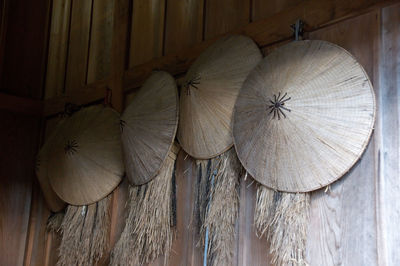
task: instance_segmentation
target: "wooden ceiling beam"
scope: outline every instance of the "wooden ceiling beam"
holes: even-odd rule
[[[266,19],[251,23],[243,27],[223,35],[231,34],[242,34],[250,37],[261,47],[262,47],[292,38],[293,33],[290,27],[298,18],[305,22],[305,31],[312,31],[352,17],[367,13],[373,10],[399,2],[400,0],[351,0],[305,0],[299,4],[276,14]],[[145,80],[153,70],[164,70],[176,76],[185,73],[193,61],[208,47],[222,35],[215,38],[204,41],[197,45],[174,55],[168,55],[154,59],[148,62],[132,68],[125,71],[123,75],[123,87],[125,92],[141,86]],[[81,99],[78,103],[85,102],[86,99],[95,100],[102,99],[96,95],[104,96],[104,92],[96,93],[96,86],[99,90],[104,87],[96,85],[88,85],[91,90],[83,90]],[[58,103],[61,98],[54,98],[46,101],[44,115],[48,116],[56,113],[62,111],[61,107]]]

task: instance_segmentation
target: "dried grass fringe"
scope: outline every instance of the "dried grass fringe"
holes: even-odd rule
[[[57,233],[61,232],[61,227],[62,223],[65,213],[63,212],[59,212],[57,213],[53,213],[48,219],[46,227],[47,231]]]
[[[112,252],[110,265],[143,265],[151,262],[159,256],[164,254],[164,264],[166,264],[170,252],[173,235],[171,228],[173,221],[173,192],[174,174],[175,154],[171,151],[160,171],[160,174],[147,184],[140,186],[129,186],[129,190],[128,215],[124,229]]]
[[[63,220],[61,226],[62,239],[59,249],[59,258],[57,265],[61,266],[68,265],[93,265],[102,257],[107,248],[108,244],[110,221],[110,217],[109,208],[111,200],[111,196],[109,196],[96,203],[86,206],[68,206]]]
[[[305,259],[306,237],[309,218],[310,198],[310,193],[295,193],[277,192],[259,184],[257,191],[257,196],[254,220],[258,233],[259,237],[266,236],[270,242],[270,252],[272,255],[272,263],[275,265],[308,265]]]
[[[239,197],[238,193],[239,179],[241,171],[241,166],[239,162],[234,149],[232,149],[217,157],[208,161],[198,160],[199,172],[199,176],[196,200],[195,216],[200,224],[201,243],[204,248],[205,242],[205,233],[208,227],[209,232],[208,255],[208,265],[232,265],[233,251],[235,236],[235,226],[237,218],[239,205]],[[215,170],[216,174],[213,186],[210,181]],[[207,205],[209,206],[207,211]]]

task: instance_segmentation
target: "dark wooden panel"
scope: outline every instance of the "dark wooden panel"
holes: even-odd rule
[[[23,97],[30,97],[38,99],[41,98],[44,79],[45,65],[45,60],[47,41],[50,0],[27,1],[21,0],[14,0],[12,1],[7,1],[8,14],[6,15],[7,19],[5,32],[4,51],[4,57],[0,58],[3,62],[0,80],[0,91]]]
[[[289,9],[298,4],[302,2],[302,0],[268,0],[270,1],[262,0],[252,0],[251,15],[252,22],[253,21],[255,21],[267,18],[286,9]]]
[[[49,41],[49,46],[46,77],[45,92],[45,99],[62,95],[64,91],[67,56],[69,32],[71,8],[71,0],[53,0]]]
[[[110,73],[111,51],[113,28],[113,18],[114,0],[93,0],[93,5],[90,43],[88,65],[88,70],[87,83],[92,83],[98,80],[105,79]]]
[[[321,190],[313,193],[311,199],[311,217],[307,242],[308,261],[309,265],[378,265],[377,250],[376,195],[375,184],[376,180],[375,165],[376,160],[375,151],[375,144],[376,138],[373,136],[369,145],[360,162],[345,176],[330,186],[328,192]],[[375,85],[378,81],[374,74],[376,66],[375,62],[377,53],[377,45],[379,29],[379,12],[372,12],[365,15],[339,23],[323,29],[310,33],[310,38],[326,40],[337,44],[351,52],[366,70]]]
[[[294,21],[300,17],[305,19],[307,23],[307,30],[314,30],[344,19],[365,13],[369,11],[376,10],[399,0],[340,1],[318,0],[304,0],[302,5],[292,9],[282,11],[267,19],[260,21],[251,23],[244,27],[233,31],[232,33],[237,33],[246,35],[254,39],[258,45],[262,47],[281,41],[287,40],[292,37],[292,31],[289,26]],[[210,39],[196,45],[189,49],[176,49],[175,54],[171,54],[148,62],[125,71],[124,76],[124,90],[127,91],[139,87],[155,68],[167,71],[174,75],[178,75],[184,73],[191,64],[198,56],[204,50],[216,40]],[[73,97],[69,97],[68,101],[83,103],[89,103],[101,99],[98,95],[103,95],[104,86],[100,83],[96,85],[90,84],[88,88],[81,89],[86,90],[82,98],[78,94]],[[45,113],[47,116],[62,111],[64,102],[68,99],[60,97],[47,100],[45,108]],[[170,33],[179,36],[183,36],[187,25],[183,21],[193,18],[172,18],[173,24],[182,26],[175,32]],[[171,39],[170,44],[173,48],[182,46],[182,42],[178,42],[174,36],[171,36],[167,32],[165,37]],[[191,30],[186,36],[188,39],[197,34],[195,30]],[[189,5],[186,2],[182,6]],[[171,30],[175,27],[169,26]],[[167,11],[169,8],[167,3]]]
[[[66,81],[66,87],[65,89],[67,94],[74,91],[80,90],[86,83],[88,60],[89,41],[92,9],[92,0],[86,0],[84,1],[73,1],[72,4],[70,27],[70,32],[68,50]]]
[[[378,228],[379,236],[379,258],[380,265],[398,265],[400,261],[400,255],[399,251],[400,241],[400,234],[398,230],[400,218],[400,203],[399,199],[400,185],[400,136],[399,132],[400,108],[400,17],[400,4],[382,9],[381,44],[380,42],[381,50],[379,64],[379,95],[378,102],[380,106],[378,116],[380,121],[377,125],[376,132],[380,136],[377,150],[379,156],[378,169],[379,179],[377,183],[378,187],[378,222],[380,223]]]
[[[0,119],[3,125],[0,134],[1,151],[0,156],[0,218],[0,265],[22,265],[24,260],[24,256],[27,240],[29,218],[31,206],[32,188],[32,181],[34,177],[34,158],[38,145],[39,120],[34,118],[0,111]]]
[[[201,42],[203,29],[203,12],[204,0],[188,0],[184,1],[178,0],[167,0],[166,24],[165,40],[164,47],[164,54],[174,54],[197,43]]]
[[[204,38],[209,39],[225,33],[229,32],[246,25],[250,22],[250,0],[206,0],[205,17],[205,29]]]
[[[136,66],[158,57],[162,56],[163,45],[165,5],[166,0],[133,0],[132,23],[130,45],[130,55],[129,66],[131,67]]]

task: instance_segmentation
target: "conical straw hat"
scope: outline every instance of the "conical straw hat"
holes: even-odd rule
[[[212,158],[228,150],[233,144],[232,134],[231,130],[232,126],[232,115],[234,106],[239,90],[248,74],[259,62],[262,57],[261,53],[256,44],[250,38],[243,36],[228,36],[218,41],[201,54],[190,68],[185,78],[184,86],[182,86],[180,96],[180,120],[178,132],[178,139],[182,147],[188,154],[197,159],[207,159]]]
[[[169,73],[158,71],[152,74],[145,82],[136,96],[126,109],[121,117],[123,126],[122,135],[123,152],[126,168],[127,176],[131,184],[136,185],[140,185],[148,182],[153,179],[157,175],[165,160],[175,138],[178,121],[178,95],[176,83],[174,79]]]
[[[73,205],[86,205],[91,204],[103,198],[113,191],[115,187],[119,184],[124,173],[122,157],[120,134],[120,123],[119,114],[111,108],[100,106],[92,106],[83,109],[72,115],[57,126],[56,135],[49,140],[48,159],[48,175],[51,186],[58,196],[66,202]]]
[[[47,205],[52,212],[58,212],[62,210],[66,206],[65,202],[61,200],[53,190],[50,185],[48,177],[48,158],[47,154],[49,147],[48,143],[53,141],[50,140],[56,135],[53,134],[49,140],[43,146],[40,150],[37,156],[36,165],[36,174]]]
[[[266,57],[249,75],[241,90],[235,107],[233,133],[238,156],[244,167],[257,181],[270,188],[290,192],[307,192],[326,186],[343,176],[358,160],[366,147],[372,131],[375,117],[375,101],[373,89],[366,73],[352,55],[340,47],[324,41],[297,41],[279,48]]]

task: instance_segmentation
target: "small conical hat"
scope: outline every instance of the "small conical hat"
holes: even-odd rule
[[[185,78],[184,86],[182,86],[180,96],[180,120],[178,132],[178,139],[183,149],[191,156],[198,159],[207,159],[212,158],[228,150],[233,144],[232,134],[231,130],[232,126],[232,115],[234,106],[239,90],[248,74],[259,62],[262,57],[260,50],[252,40],[244,36],[228,36],[218,41],[201,54],[190,68]]]
[[[103,198],[113,191],[115,187],[119,184],[124,173],[122,157],[120,134],[120,123],[119,114],[110,108],[97,105],[85,108],[79,111],[59,124],[55,130],[55,136],[48,140],[49,148],[47,154],[48,158],[48,178],[53,189],[61,199],[70,204],[75,205],[87,205],[95,202]]]
[[[352,55],[342,48],[324,41],[297,41],[279,48],[266,57],[249,75],[242,88],[235,106],[233,134],[238,157],[247,171],[259,182],[266,186],[277,190],[291,192],[307,192],[326,186],[343,176],[358,160],[366,147],[372,131],[375,117],[375,101],[373,89],[366,73]]]
[[[136,185],[140,185],[148,182],[157,175],[165,160],[175,138],[178,121],[178,95],[176,83],[174,79],[170,74],[160,71],[156,71],[150,76],[143,85],[138,93],[126,109],[121,118],[123,126],[122,133],[123,155],[126,167],[127,176],[131,184]]]
[[[61,200],[53,190],[50,185],[48,177],[48,158],[47,154],[49,147],[48,142],[52,143],[50,138],[43,146],[40,150],[37,156],[36,165],[36,174],[47,205],[52,212],[58,212],[62,210],[66,206],[65,202]],[[51,138],[55,136],[56,135],[52,135]]]

